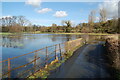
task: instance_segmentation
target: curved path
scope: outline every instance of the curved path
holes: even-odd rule
[[[97,42],[99,43],[89,44],[85,45],[74,52],[74,55],[70,58],[63,64],[62,65],[59,69],[55,70],[57,71],[53,73],[48,77],[51,78],[109,78],[110,76],[107,69],[108,69],[107,66],[106,62],[105,61],[103,56],[105,55],[103,54],[107,51],[105,51],[105,47],[102,45],[105,43],[101,42]]]

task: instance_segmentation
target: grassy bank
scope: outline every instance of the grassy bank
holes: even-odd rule
[[[113,34],[103,33],[63,33],[65,32],[61,33],[57,33],[47,32],[43,32],[37,31],[35,32],[31,32],[29,33],[36,34],[69,34],[82,35],[111,35]]]
[[[0,35],[9,35],[13,33],[6,33],[2,32],[1,34],[0,32]]]
[[[113,78],[117,79],[115,80],[120,80],[120,54],[119,49],[120,45],[120,41],[117,35],[115,36],[116,35],[109,37],[106,41],[106,47],[107,51],[106,56],[108,63],[111,69],[110,70],[112,71],[110,71]]]
[[[11,33],[1,32],[0,35],[13,35],[24,34],[22,33]]]
[[[57,33],[45,32],[35,31],[37,32],[28,32],[16,33],[6,33],[4,32],[0,33],[0,35],[10,35],[21,34],[25,34],[27,33],[30,34],[28,33],[33,34],[64,34],[77,35],[112,35],[114,34],[102,33]]]
[[[103,33],[53,33],[56,34],[69,34],[82,35],[111,35],[113,34]]]

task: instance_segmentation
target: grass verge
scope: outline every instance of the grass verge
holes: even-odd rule
[[[57,33],[47,32],[43,32],[38,31],[34,32],[23,32],[19,33],[20,34],[28,33],[29,35],[29,33],[32,34],[68,34],[81,35],[112,35],[114,34],[102,33]],[[14,34],[18,34],[18,33],[6,33],[8,32],[4,33],[6,32],[1,32],[0,35],[7,35]]]

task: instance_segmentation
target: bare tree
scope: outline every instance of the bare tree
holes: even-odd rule
[[[3,25],[3,19],[1,17],[0,20],[1,28]]]
[[[0,32],[2,32],[2,18],[0,18]]]
[[[67,21],[62,21],[62,24],[68,26],[66,27],[71,27],[72,26],[72,22],[69,20]]]
[[[2,17],[0,21],[2,23],[2,27],[8,27],[9,31],[8,29],[8,32],[19,32],[23,31],[23,27],[28,24],[29,21],[23,16],[5,16],[7,17]]]
[[[94,24],[94,22],[96,19],[95,13],[96,14],[95,10],[92,10],[89,15],[88,18],[88,24],[87,25],[89,26],[87,30],[87,28],[85,29],[87,33],[88,32],[92,32]]]
[[[51,27],[51,31],[53,32],[57,32],[56,31],[57,24],[53,23]]]
[[[94,22],[96,18],[95,14],[96,14],[95,10],[92,10],[89,15],[88,20],[89,23],[94,23]]]
[[[25,20],[27,19],[23,16],[18,16],[18,24],[22,26],[25,26],[27,24],[28,20]]]
[[[2,16],[1,21],[2,26],[6,27],[4,26],[9,26],[10,24],[11,17],[3,17]]]
[[[107,12],[105,8],[101,8],[103,9],[100,9],[100,22],[105,22],[107,19]]]

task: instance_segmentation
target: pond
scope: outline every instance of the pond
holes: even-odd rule
[[[65,42],[71,40],[76,39],[82,37],[79,35],[72,35],[56,34],[25,34],[23,35],[14,35],[6,36],[2,36],[2,45],[0,47],[2,47],[2,60],[6,60],[5,59],[14,57],[20,55],[33,51],[38,49],[43,48],[47,46],[50,46],[56,44]]]
[[[83,38],[87,41],[94,40],[94,41],[100,39],[98,40],[102,40],[104,36],[99,36],[83,35],[77,35],[73,34],[75,35],[69,34],[23,34],[19,35],[12,35],[6,36],[8,35],[2,36],[2,39],[0,41],[1,45],[0,46],[2,49],[2,60],[6,60],[6,59],[14,57],[28,53],[39,49],[44,48],[44,47],[53,45],[61,43],[72,40],[79,38]],[[15,59],[14,58],[11,62],[11,65],[12,63],[11,68],[19,67],[18,66],[26,64],[27,62],[31,62],[34,58],[33,54],[28,55],[30,56],[25,56]],[[22,68],[18,70],[15,70],[12,72],[12,76],[10,77],[15,77],[15,73],[16,75],[17,71],[20,71],[19,72],[25,69],[25,68],[29,68],[34,64],[32,64],[28,66],[23,69]],[[3,73],[7,72],[7,66],[8,68],[7,62],[6,62],[2,64],[2,67],[5,68],[1,70],[3,70]],[[42,54],[44,54],[44,53],[40,53],[41,61],[38,63],[42,62],[41,63],[45,61],[41,58],[46,56]]]

